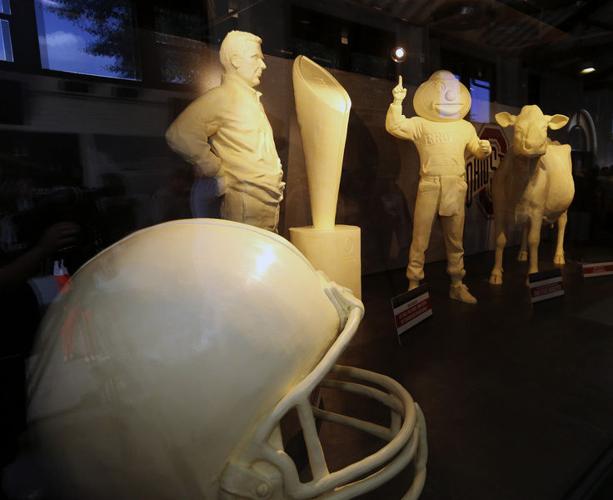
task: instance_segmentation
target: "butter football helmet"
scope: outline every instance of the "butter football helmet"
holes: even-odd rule
[[[373,489],[398,473],[413,459],[416,473],[406,498],[418,498],[425,479],[426,446],[424,421],[420,410],[406,390],[390,378],[367,371],[334,364],[355,333],[364,311],[362,303],[345,290],[317,273],[297,249],[276,234],[241,224],[220,220],[198,219],[171,222],[136,232],[91,259],[74,276],[45,317],[30,371],[30,428],[44,456],[54,494],[65,499],[271,499],[347,499]],[[338,471],[329,472],[316,429],[316,419],[335,421],[372,434],[387,442],[378,452]],[[310,396],[318,386],[330,386],[373,398],[391,409],[391,425],[387,427],[324,411],[311,404]],[[296,464],[284,450],[279,421],[294,408],[298,413],[313,479],[302,482]]]

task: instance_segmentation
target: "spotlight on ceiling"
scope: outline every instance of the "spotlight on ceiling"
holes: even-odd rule
[[[584,75],[592,73],[596,71],[596,68],[590,65],[587,65],[580,70],[580,74],[582,74]]]
[[[405,48],[401,46],[397,46],[399,47],[396,47],[392,50],[391,57],[394,62],[399,63],[405,61],[407,57],[407,52]]]

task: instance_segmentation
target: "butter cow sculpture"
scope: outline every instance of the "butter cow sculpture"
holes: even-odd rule
[[[216,177],[223,197],[220,214],[224,219],[245,223],[273,231],[277,231],[280,203],[283,197],[282,167],[275,146],[272,129],[260,100],[261,94],[253,88],[260,84],[261,72],[266,68],[261,49],[261,39],[251,33],[232,31],[224,38],[220,48],[220,59],[224,69],[223,79],[221,85],[208,91],[188,106],[171,125],[165,135],[170,147],[195,166],[197,174],[208,177]]]
[[[538,272],[538,250],[542,221],[552,223],[557,221],[558,227],[557,243],[554,259],[555,264],[565,264],[563,244],[568,209],[574,197],[574,182],[572,176],[571,147],[551,141],[547,136],[547,129],[558,130],[567,124],[568,117],[558,114],[552,116],[544,115],[537,105],[527,105],[522,108],[520,114],[516,116],[506,112],[497,113],[495,117],[498,124],[503,127],[514,126],[513,146],[510,153],[506,155],[492,180],[492,193],[494,206],[496,247],[495,262],[489,280],[491,284],[501,284],[503,271],[502,264],[503,253],[507,240],[507,229],[512,223],[523,224],[522,242],[517,260],[524,261],[528,258],[527,248],[529,247],[529,273]]]
[[[386,375],[335,364],[355,334],[364,313],[363,304],[348,291],[319,274],[292,244],[272,232],[224,220],[194,219],[166,223],[136,232],[94,257],[74,275],[66,292],[49,310],[43,323],[29,377],[29,428],[42,450],[41,462],[51,480],[49,497],[67,500],[199,499],[212,500],[265,499],[269,500],[350,499],[378,487],[413,463],[414,475],[405,500],[415,500],[423,488],[426,472],[427,449],[425,424],[421,410],[402,386]],[[329,473],[315,421],[332,421],[372,434],[385,443],[376,453]],[[311,407],[311,393],[321,385],[373,399],[390,410],[390,427]],[[301,481],[296,464],[283,448],[280,421],[291,410],[297,410],[313,479]]]
[[[451,278],[450,297],[467,303],[477,303],[462,281],[465,274],[463,256],[464,205],[467,188],[465,166],[465,149],[480,159],[492,154],[489,141],[479,139],[472,124],[463,119],[469,111],[472,100],[467,89],[450,72],[442,70],[436,72],[425,82],[419,86],[414,96],[413,102],[417,117],[407,118],[402,114],[402,104],[407,92],[402,85],[402,76],[392,92],[393,101],[388,110],[386,120],[386,130],[396,137],[413,141],[417,148],[420,159],[420,178],[414,213],[413,236],[410,249],[407,276],[409,280],[409,289],[415,288],[424,277],[423,266],[433,223],[438,214],[440,218],[447,254],[448,264],[447,269]]]

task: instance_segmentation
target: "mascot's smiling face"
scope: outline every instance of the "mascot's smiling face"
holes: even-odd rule
[[[443,69],[432,74],[430,78],[419,86],[414,96],[413,101],[414,108],[418,116],[432,121],[443,122],[456,121],[464,118],[470,110],[471,102],[471,97],[468,89],[450,72]]]

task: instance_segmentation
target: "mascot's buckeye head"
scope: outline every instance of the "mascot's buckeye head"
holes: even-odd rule
[[[428,80],[419,86],[414,96],[413,101],[414,109],[419,116],[428,120],[439,122],[446,122],[459,120],[464,118],[470,110],[471,104],[471,97],[468,90],[451,72],[444,70],[439,70],[432,74]]]

